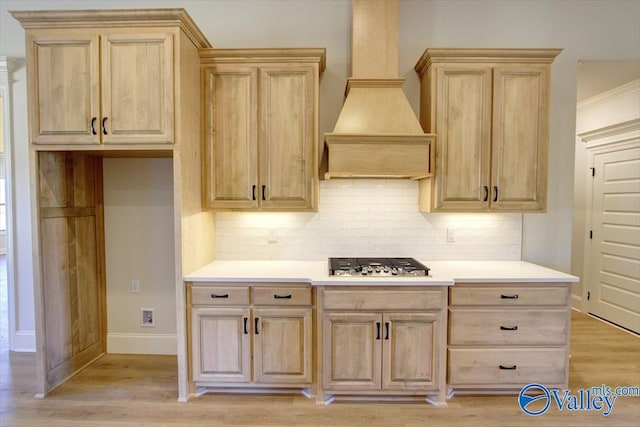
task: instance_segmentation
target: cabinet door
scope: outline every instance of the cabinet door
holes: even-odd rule
[[[100,112],[99,89],[99,49],[98,34],[47,35],[29,35],[27,42],[27,61],[34,66],[28,66],[30,138],[34,144],[98,144],[101,139],[97,129]]]
[[[325,313],[323,324],[323,388],[328,391],[356,391],[381,390],[381,353],[382,315],[378,313]]]
[[[435,210],[488,210],[490,161],[491,111],[491,66],[481,66],[451,65],[436,68],[436,128],[429,130],[437,134],[436,151],[436,183]]]
[[[437,385],[437,358],[439,353],[438,344],[438,313],[385,313],[383,317],[384,322],[382,355],[382,388],[386,390],[409,390],[424,391],[433,390]]]
[[[205,133],[204,137],[205,167],[205,204],[207,208],[237,209],[258,208],[257,138],[257,67],[219,66],[205,69],[203,77],[205,86]]]
[[[136,34],[107,34],[102,37],[102,116],[100,120],[100,126],[103,133],[103,143],[110,144],[172,143],[174,139],[174,106],[173,35],[165,33]]]
[[[295,65],[276,67],[265,67],[260,69],[260,131],[259,135],[260,167],[260,190],[261,206],[265,208],[298,209],[314,209],[316,204],[316,192],[314,176],[317,168],[315,144],[317,125],[314,114],[316,101],[316,84],[314,67]]]
[[[527,211],[544,210],[546,206],[546,196],[548,136],[549,66],[532,64],[524,66],[510,65],[496,67],[494,71],[494,111],[492,145],[492,183],[491,208],[495,210],[514,210]]]
[[[245,308],[195,308],[192,312],[192,335],[193,381],[202,381],[226,383],[248,383],[251,379],[251,361],[249,307]]]
[[[254,343],[254,381],[258,383],[269,383],[292,384],[302,386],[309,385],[312,380],[312,312],[311,308],[301,309],[281,308],[283,309],[254,309],[255,328],[253,337]]]

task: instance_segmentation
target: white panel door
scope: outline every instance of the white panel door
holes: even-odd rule
[[[640,334],[640,148],[629,148],[620,150],[593,154],[593,165],[596,174],[593,179],[592,208],[592,226],[593,234],[591,246],[587,307],[588,312]]]

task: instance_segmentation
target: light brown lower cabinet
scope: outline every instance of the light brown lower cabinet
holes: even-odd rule
[[[324,387],[333,390],[411,390],[422,391],[434,387],[435,380],[433,375],[436,370],[434,366],[434,339],[437,335],[434,330],[438,325],[438,318],[436,313],[327,313],[325,317],[323,336],[325,341],[324,378]]]
[[[304,388],[310,386],[312,381],[312,342],[313,326],[311,288],[307,286],[261,286],[239,285],[217,286],[195,284],[190,287],[191,317],[191,365],[192,379],[196,387],[203,387],[202,392],[206,392],[208,388],[243,387]]]
[[[518,392],[528,383],[539,383],[551,388],[568,388],[570,315],[569,284],[565,283],[496,284],[486,283],[457,284],[450,289],[448,359],[448,384],[457,393],[475,393]]]
[[[438,288],[434,289],[405,288],[397,289],[385,288],[365,289],[355,288],[333,288],[322,291],[323,295],[321,383],[318,388],[317,400],[321,403],[330,402],[337,394],[354,398],[373,395],[401,398],[409,396],[427,395],[427,400],[436,404],[445,404],[444,359],[446,328],[446,291]]]

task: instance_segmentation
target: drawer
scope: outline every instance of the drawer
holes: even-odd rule
[[[485,286],[479,284],[477,285],[459,285],[453,286],[450,290],[450,305],[466,305],[475,306],[484,305],[507,306],[537,305],[546,306],[563,306],[568,303],[569,293],[569,289],[568,285],[557,286],[529,285]]]
[[[568,338],[568,314],[567,309],[547,310],[500,308],[502,309],[471,309],[451,308],[449,315],[449,345],[565,345]]]
[[[252,287],[252,300],[254,305],[266,305],[270,306],[274,305],[279,306],[288,306],[292,305],[299,306],[306,306],[311,305],[311,287]]]
[[[192,305],[211,305],[215,306],[238,305],[249,305],[249,287],[245,287],[201,286],[192,286],[191,291],[191,301]]]
[[[448,349],[448,384],[453,386],[458,385],[520,387],[533,382],[547,385],[564,383],[566,378],[567,360],[567,355],[564,348],[550,348],[538,349],[528,348],[524,349]]]
[[[408,290],[396,290],[387,288],[382,290],[376,289],[348,290],[342,290],[326,289],[324,292],[324,310],[340,309],[375,310],[435,310],[443,308],[442,290],[438,289],[434,289],[426,290],[422,289]]]

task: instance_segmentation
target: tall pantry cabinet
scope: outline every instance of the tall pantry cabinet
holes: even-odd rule
[[[16,11],[11,13],[26,30],[26,46],[32,205],[34,238],[34,277],[37,359],[37,394],[43,396],[106,352],[106,288],[104,254],[104,216],[102,189],[102,158],[107,157],[169,157],[173,159],[175,274],[177,321],[179,398],[187,399],[187,380],[185,298],[183,275],[211,261],[214,251],[214,214],[202,210],[201,197],[200,90],[198,49],[212,47],[184,9],[130,9],[126,10]]]

